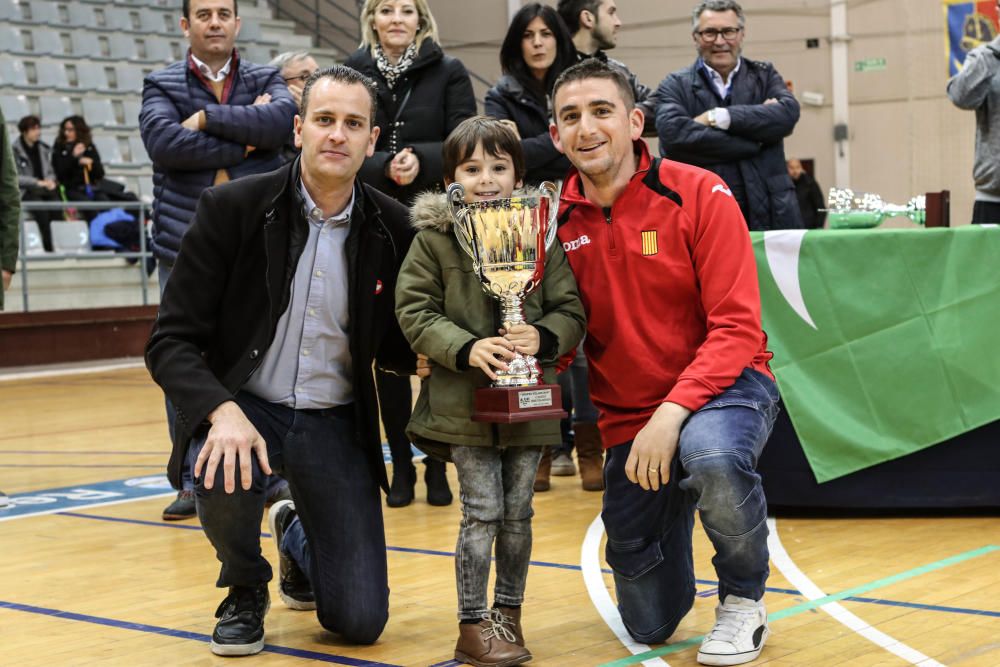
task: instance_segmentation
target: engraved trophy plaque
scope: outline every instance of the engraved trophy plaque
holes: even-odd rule
[[[460,247],[472,260],[474,270],[487,294],[500,302],[504,329],[525,322],[523,303],[527,296],[540,286],[544,272],[546,252],[556,238],[557,189],[552,183],[546,182],[540,185],[541,195],[491,200],[471,203],[465,203],[465,190],[461,184],[454,183],[449,186],[447,196],[455,222],[454,231]],[[542,373],[536,358],[515,352],[515,358],[507,363],[508,370],[496,370],[497,379],[490,385],[476,390],[473,421],[512,423],[542,419],[557,419],[567,416],[562,407],[560,387],[556,384],[541,384]]]

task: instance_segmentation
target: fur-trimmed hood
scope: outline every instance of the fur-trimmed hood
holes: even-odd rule
[[[410,218],[411,226],[418,231],[426,229],[432,229],[446,234],[452,232],[453,218],[446,194],[430,191],[418,195],[413,204],[410,211]],[[517,189],[512,193],[512,197],[519,197],[540,196],[540,191],[534,187],[525,187]]]

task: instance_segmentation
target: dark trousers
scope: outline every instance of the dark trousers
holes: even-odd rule
[[[1000,203],[996,202],[978,201],[977,199],[974,204],[972,224],[1000,224]]]
[[[287,478],[298,516],[286,530],[283,545],[308,576],[316,598],[318,619],[323,627],[355,643],[372,643],[379,637],[388,619],[388,594],[386,550],[380,492],[356,433],[355,420],[351,406],[321,410],[295,410],[240,392],[235,399],[266,442],[271,469]],[[255,457],[252,464],[253,480],[249,492],[241,488],[238,466],[236,489],[231,495],[225,492],[221,465],[212,490],[205,489],[202,478],[195,480],[198,515],[222,565],[217,585],[221,587],[234,585],[251,586],[270,581],[273,569],[261,553],[260,527],[265,505],[267,480]],[[204,433],[191,444],[196,451],[204,445]]]
[[[412,402],[412,391],[409,376],[399,376],[378,370],[375,375],[380,407],[380,415],[386,434],[395,471],[401,467],[412,467],[413,452],[405,430],[411,416]]]
[[[45,251],[49,252],[53,251],[51,231],[51,221],[63,219],[60,196],[58,190],[49,190],[43,187],[33,186],[27,188],[22,194],[22,201],[33,201],[59,203],[57,207],[50,209],[31,211],[28,216],[36,221],[39,229]]]

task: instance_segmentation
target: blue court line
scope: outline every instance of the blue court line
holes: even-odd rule
[[[457,667],[464,664],[452,659],[453,660],[448,660],[428,666],[430,667]]]
[[[22,604],[0,600],[0,608],[48,616],[68,620],[84,622],[120,629],[130,630],[183,639],[194,640],[208,643],[212,638],[208,635],[174,629],[101,617]],[[280,646],[265,644],[263,651],[287,656],[355,667],[399,667],[391,664]]]
[[[1000,611],[981,610],[951,606],[935,605],[853,596],[843,598],[849,601],[930,611],[992,617],[1000,617]],[[68,511],[55,513],[59,515],[96,520],[150,526],[154,527],[201,531],[201,526],[174,522],[161,522],[95,515]],[[394,546],[387,546],[386,550],[395,552],[448,557],[455,557],[454,552]],[[533,566],[578,571],[582,570],[579,565],[574,565],[532,560],[529,564]],[[766,592],[797,596],[801,596],[801,592],[794,589],[775,587],[765,587]],[[696,583],[705,586],[717,587],[719,582],[714,580],[696,579]],[[706,590],[697,594],[703,598],[715,594],[718,590]],[[262,532],[261,537],[271,538],[270,533]],[[612,574],[610,569],[602,568],[602,573]]]
[[[129,469],[142,468],[146,468],[163,469],[162,464],[158,465],[146,464],[0,464],[0,468],[125,468]]]

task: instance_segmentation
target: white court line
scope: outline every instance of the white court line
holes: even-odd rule
[[[896,655],[911,664],[921,667],[944,667],[942,664],[905,644],[876,629],[845,608],[838,602],[831,602],[818,607],[836,620],[880,647]],[[783,546],[778,535],[776,521],[772,516],[767,521],[769,530],[768,545],[771,559],[785,578],[809,600],[817,600],[827,595],[797,567]]]
[[[601,517],[599,513],[589,527],[582,545],[581,554],[581,570],[588,593],[595,607],[605,622],[625,647],[634,655],[650,651],[651,647],[637,642],[630,636],[604,582],[600,560],[600,546],[604,528]],[[640,663],[648,667],[670,667],[659,656]]]
[[[19,372],[0,374],[0,382],[35,379],[53,377],[59,377],[73,375],[99,373],[120,370],[140,368],[145,368],[143,361],[125,361],[123,362],[89,366]]]
[[[67,506],[21,514],[4,516],[4,512],[0,509],[0,522],[9,521],[45,515],[56,514],[63,512],[74,512],[80,510],[128,503],[169,496],[173,496],[177,493],[174,489],[160,494],[154,494],[137,497],[120,499],[111,501],[94,503],[81,505]]]

